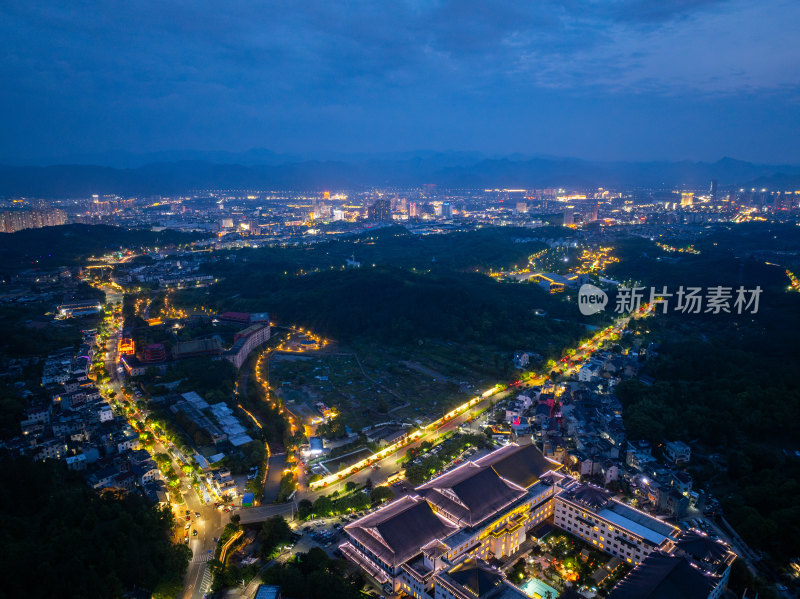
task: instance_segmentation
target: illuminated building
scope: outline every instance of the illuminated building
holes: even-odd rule
[[[134,348],[134,344],[133,339],[124,337],[119,339],[118,348],[118,352],[122,355],[132,355],[135,353]]]
[[[57,308],[59,318],[64,318],[84,316],[99,313],[102,309],[100,302],[96,300],[88,300],[90,301],[74,302],[72,303],[59,305]]]
[[[680,204],[682,207],[687,206],[693,206],[694,192],[681,192],[681,202]]]
[[[735,556],[723,542],[698,537],[700,533],[683,533],[676,527],[615,500],[608,491],[580,481],[560,471],[562,465],[546,458],[536,446],[509,444],[475,461],[470,461],[419,486],[413,492],[346,526],[347,541],[339,547],[346,557],[356,563],[388,592],[402,593],[418,599],[444,599],[452,597],[490,597],[495,595],[465,591],[458,573],[468,571],[473,575],[486,575],[491,587],[515,597],[518,590],[503,579],[492,576],[486,562],[514,555],[540,524],[547,522],[580,537],[590,544],[636,568],[623,581],[626,586],[635,586],[641,573],[657,577],[664,573],[656,567],[647,568],[647,559],[688,560],[700,573],[700,597],[716,599],[727,584],[728,569]],[[647,595],[618,595],[627,598]]]
[[[224,357],[238,368],[241,368],[247,357],[255,348],[261,345],[270,339],[270,328],[269,323],[263,323],[254,324],[239,332],[234,337],[234,343],[231,349],[224,353]]]
[[[471,461],[440,476],[417,488],[414,495],[405,496],[375,513],[344,527],[350,541],[340,547],[347,557],[360,565],[379,582],[390,584],[395,590],[416,587],[420,592],[431,593],[434,573],[469,556],[483,559],[508,556],[516,551],[524,540],[526,531],[553,515],[552,499],[557,489],[550,481],[542,480],[563,466],[545,458],[535,446],[510,444],[476,461]]]
[[[63,210],[57,209],[51,210],[12,210],[0,212],[0,232],[11,233],[25,229],[62,225],[66,223],[66,214]]]
[[[587,220],[594,221],[598,220],[598,202],[594,202],[590,204],[590,208]]]
[[[367,220],[375,222],[392,222],[391,205],[388,199],[378,199],[368,208],[367,215]]]

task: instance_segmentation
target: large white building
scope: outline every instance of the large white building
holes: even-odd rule
[[[236,334],[234,338],[234,344],[231,349],[227,351],[223,354],[224,358],[234,364],[237,369],[242,367],[248,356],[255,348],[261,345],[270,339],[271,329],[268,322],[264,323],[260,322],[250,326]]]

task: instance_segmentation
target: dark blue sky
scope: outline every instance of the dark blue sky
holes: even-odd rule
[[[255,147],[293,153],[375,152],[427,149],[556,155],[598,159],[717,159],[725,155],[760,162],[800,162],[800,3],[795,0],[566,0],[495,0],[322,2],[209,0],[160,1],[2,0],[0,8],[0,159],[63,156],[89,152],[192,149],[240,151]]]

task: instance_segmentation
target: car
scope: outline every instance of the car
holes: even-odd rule
[[[188,514],[185,518],[186,521],[189,522],[191,518]]]
[[[192,532],[192,536],[198,536],[198,532],[195,528]]]
[[[198,512],[195,512],[195,516],[196,518],[200,518],[201,516],[202,515]]]
[[[187,530],[191,527],[191,523],[187,522],[185,526],[185,530]]]

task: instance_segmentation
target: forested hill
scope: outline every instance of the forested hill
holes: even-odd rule
[[[243,279],[228,279],[211,288],[209,292],[181,291],[176,299],[188,306],[210,302],[216,310],[258,311],[268,305],[271,315],[279,322],[299,324],[342,343],[362,338],[395,346],[431,339],[455,343],[474,342],[513,350],[519,347],[540,350],[544,355],[551,348],[561,348],[577,341],[585,332],[574,306],[563,302],[534,284],[499,283],[484,275],[473,273],[418,273],[389,267],[363,268],[344,271],[325,271],[305,276],[287,277],[252,273]],[[545,310],[549,317],[537,316],[536,310]]]
[[[245,249],[235,252],[235,263],[219,267],[221,274],[246,274],[255,270],[263,274],[287,275],[342,268],[351,257],[364,267],[379,266],[390,266],[421,271],[441,271],[446,270],[467,271],[511,268],[526,265],[530,255],[546,247],[545,243],[534,240],[573,236],[574,232],[562,227],[542,227],[533,230],[513,227],[486,227],[471,231],[429,235],[419,235],[412,233],[402,226],[397,225],[309,245]]]
[[[692,444],[693,457],[690,469],[698,488],[706,487],[721,499],[725,516],[749,544],[770,554],[780,565],[800,553],[800,461],[794,452],[798,449],[796,424],[800,419],[800,390],[796,381],[800,366],[796,336],[800,326],[800,293],[785,291],[781,294],[764,295],[758,315],[741,318],[708,314],[694,319],[678,314],[658,315],[635,325],[650,339],[659,342],[658,357],[648,361],[645,373],[655,381],[650,386],[633,379],[619,384],[616,392],[624,407],[624,420],[629,438],[645,438],[657,445],[667,440],[683,440]]]
[[[48,268],[78,264],[88,256],[104,254],[115,250],[185,244],[199,238],[198,235],[169,230],[157,232],[143,229],[133,229],[104,225],[69,224],[65,225],[22,230],[14,233],[0,233],[0,263],[4,271],[12,272],[29,268]]]
[[[54,461],[36,462],[23,458],[0,457],[0,479],[12,482],[22,493],[5,492],[0,495],[0,543],[3,548],[3,558],[0,562],[0,575],[3,581],[3,597],[84,597],[105,598],[120,597],[135,589],[160,592],[162,596],[170,596],[182,587],[182,576],[192,553],[187,546],[170,543],[172,514],[167,510],[161,512],[145,499],[132,493],[118,496],[110,492],[99,495],[85,484],[80,475],[67,471],[63,463]]]

